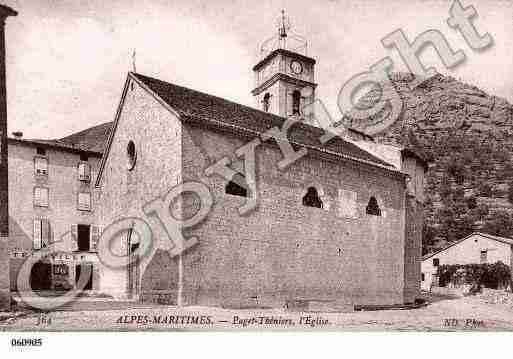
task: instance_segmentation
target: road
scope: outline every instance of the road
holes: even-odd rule
[[[287,311],[282,309],[264,310],[237,310],[203,307],[186,307],[180,308],[167,306],[137,305],[133,307],[112,310],[58,311],[45,314],[32,313],[16,318],[0,321],[0,331],[23,331],[27,330],[64,331],[112,330],[116,331],[149,330],[165,331],[174,330],[326,330],[361,331],[492,331],[513,330],[513,307],[501,304],[487,304],[477,297],[466,297],[455,299],[444,299],[436,301],[421,309],[367,311],[344,313],[300,313]]]

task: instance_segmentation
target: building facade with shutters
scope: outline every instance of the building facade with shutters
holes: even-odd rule
[[[99,269],[96,248],[100,233],[100,229],[95,218],[95,207],[93,185],[101,153],[93,150],[83,150],[68,143],[48,140],[25,140],[21,138],[9,138],[9,187],[10,241],[9,245],[11,290],[17,290],[17,275],[22,264],[31,253],[52,247],[57,252],[32,267],[30,282],[33,290],[56,290],[69,288],[75,280],[75,275],[80,265],[92,265],[93,273],[90,289],[99,289]]]

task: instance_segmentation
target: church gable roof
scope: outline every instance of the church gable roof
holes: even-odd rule
[[[193,90],[139,74],[132,73],[132,75],[139,80],[177,112],[183,120],[206,122],[238,130],[252,132],[258,135],[262,134],[273,127],[281,128],[286,119],[279,116],[235,103],[225,99]],[[391,165],[357,146],[338,137],[334,138],[323,146],[319,139],[324,134],[324,130],[299,122],[289,129],[289,139],[292,143],[324,151],[328,151],[380,166],[391,167]]]
[[[136,73],[130,71],[120,105],[122,107],[124,97],[126,93],[126,87],[130,78],[137,82],[154,96],[165,106],[179,117],[181,121],[199,124],[206,127],[216,128],[236,134],[251,137],[257,137],[274,127],[281,128],[286,119],[282,117],[246,106],[215,96],[190,89]],[[292,144],[327,153],[350,160],[364,163],[391,171],[399,173],[393,166],[355,145],[336,136],[323,146],[319,140],[324,133],[322,129],[299,122],[290,127],[288,134],[288,139]],[[105,148],[99,175],[96,180],[98,186],[101,177],[111,142],[115,134],[120,108],[119,108]]]

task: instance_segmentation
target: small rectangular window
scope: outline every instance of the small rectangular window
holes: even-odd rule
[[[480,262],[483,263],[487,263],[487,250],[482,250],[480,253]]]
[[[89,182],[90,182],[91,178],[91,174],[90,167],[89,163],[84,162],[80,162],[78,166],[78,177],[80,181]]]
[[[37,175],[41,175],[45,176],[48,175],[48,160],[47,158],[39,157],[35,157],[34,162],[35,170],[35,174]]]
[[[39,147],[37,147],[36,150],[37,155],[46,156],[46,149]]]
[[[78,209],[81,210],[90,211],[91,209],[91,194],[87,192],[80,192],[82,193],[78,193]]]
[[[35,187],[34,190],[34,205],[40,207],[48,207],[49,203],[49,189],[44,187]]]
[[[425,274],[423,273],[421,273],[421,281],[425,281]]]
[[[433,266],[438,267],[439,265],[439,260],[438,258],[434,258],[433,261]]]

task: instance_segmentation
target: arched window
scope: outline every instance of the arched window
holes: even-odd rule
[[[302,200],[303,205],[305,206],[319,208],[323,209],[323,203],[319,196],[319,195],[315,187],[309,187],[306,194],[305,195]]]
[[[373,195],[369,200],[368,204],[366,208],[366,213],[370,215],[381,216],[381,211],[379,207],[378,203],[375,197]]]
[[[236,174],[232,179],[232,180],[228,182],[225,188],[225,193],[237,196],[246,197],[247,197],[247,184],[244,175],[240,174]]]
[[[296,90],[292,93],[292,111],[293,115],[299,115],[300,113],[300,105],[301,95],[300,91]]]
[[[132,140],[130,140],[127,145],[127,166],[128,170],[132,170],[134,167],[136,163],[137,157],[137,152],[135,144]]]
[[[269,112],[270,106],[270,99],[271,95],[268,93],[266,93],[263,98],[262,102],[263,106],[263,110],[266,112]]]

